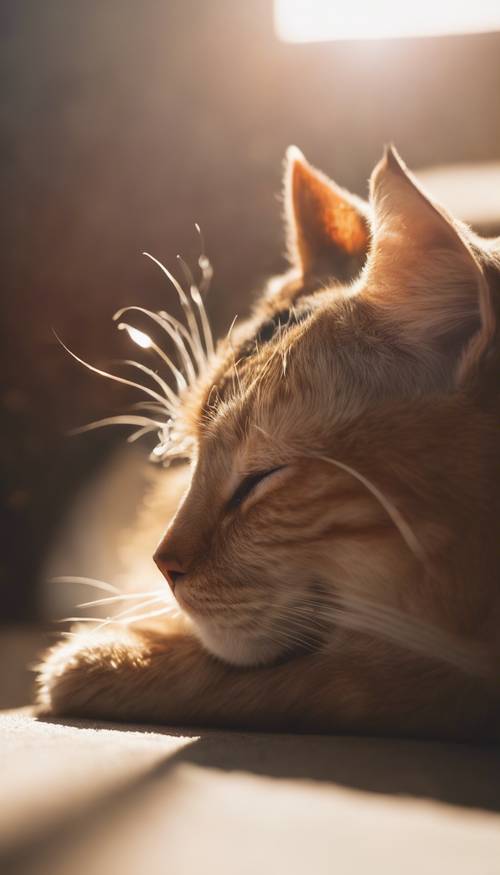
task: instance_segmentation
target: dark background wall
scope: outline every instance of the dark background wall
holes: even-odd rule
[[[454,161],[500,159],[500,37],[496,35],[351,44],[285,45],[274,37],[271,0],[175,0],[74,0],[1,0],[2,253],[0,458],[2,467],[0,602],[4,618],[25,619],[37,616],[37,573],[45,548],[81,481],[105,459],[121,434],[109,431],[67,440],[66,429],[116,410],[130,399],[126,391],[91,376],[72,362],[55,342],[52,326],[77,353],[100,365],[129,351],[109,320],[120,305],[173,306],[174,296],[158,272],[139,255],[146,248],[173,267],[178,250],[192,259],[197,250],[193,221],[202,224],[216,274],[209,305],[216,330],[226,329],[234,314],[246,310],[251,292],[266,274],[283,266],[279,202],[281,162],[286,145],[296,141],[312,161],[361,194],[384,141],[394,140],[411,166]]]

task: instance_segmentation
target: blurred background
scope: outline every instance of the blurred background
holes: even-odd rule
[[[127,303],[174,310],[175,294],[159,271],[140,254],[147,249],[175,270],[178,251],[195,264],[199,243],[193,223],[200,222],[215,275],[207,305],[216,334],[226,331],[236,312],[243,316],[264,277],[285,267],[280,201],[281,165],[286,145],[296,142],[311,161],[352,191],[365,195],[367,179],[386,142],[393,140],[411,168],[446,167],[427,176],[454,198],[461,190],[484,206],[484,216],[471,204],[470,217],[493,229],[500,207],[497,162],[500,158],[500,33],[472,33],[500,26],[500,11],[486,2],[489,19],[474,20],[482,3],[471,4],[471,21],[438,21],[439,36],[408,36],[407,16],[397,39],[396,3],[382,3],[395,32],[369,31],[368,4],[335,18],[336,3],[214,0],[43,0],[1,0],[1,120],[3,213],[1,307],[1,502],[0,610],[6,633],[0,640],[0,659],[11,663],[13,640],[21,649],[25,629],[50,619],[51,605],[44,582],[47,564],[81,492],[115,464],[127,432],[114,428],[68,438],[68,429],[120,410],[137,396],[80,368],[57,344],[53,328],[78,355],[102,367],[130,354],[130,342],[112,326],[111,316]],[[433,34],[431,3],[420,3],[426,15],[415,33]],[[102,497],[98,512],[109,517],[124,512]],[[81,526],[95,526],[96,502],[87,506]],[[0,704],[17,704],[12,685]],[[93,574],[82,565],[60,573]]]

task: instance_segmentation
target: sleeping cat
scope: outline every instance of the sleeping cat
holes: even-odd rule
[[[500,242],[481,239],[427,198],[393,149],[389,149],[371,176],[369,203],[351,195],[312,167],[293,146],[286,157],[285,214],[291,269],[268,284],[251,317],[211,349],[204,322],[193,324],[193,307],[184,299],[190,332],[184,330],[177,381],[179,400],[167,391],[170,414],[158,456],[187,455],[191,461],[183,470],[185,493],[153,557],[181,609],[143,626],[112,624],[87,632],[80,630],[45,656],[39,672],[39,702],[46,713],[122,720],[280,730],[387,733],[463,738],[500,735],[500,395],[498,385],[500,349],[496,326],[500,301]],[[206,353],[196,374],[196,348]],[[169,490],[169,471],[161,478],[161,490]]]

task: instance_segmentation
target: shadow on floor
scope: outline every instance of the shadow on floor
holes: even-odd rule
[[[254,733],[183,728],[168,728],[73,720],[62,721],[43,718],[44,722],[49,722],[76,727],[111,729],[122,732],[152,732],[173,736],[192,737],[193,741],[168,758],[153,770],[157,776],[181,764],[191,764],[203,768],[245,772],[277,779],[300,779],[334,784],[359,791],[429,799],[457,806],[500,812],[500,747],[493,745],[477,745],[392,738]]]
[[[118,815],[129,806],[140,806],[154,783],[165,781],[177,766],[187,764],[208,770],[235,771],[280,780],[301,780],[378,794],[429,799],[455,806],[500,812],[500,749],[492,746],[477,746],[412,740],[333,736],[267,734],[126,725],[93,721],[38,718],[47,723],[84,729],[102,729],[123,732],[152,732],[176,737],[191,738],[191,742],[134,778],[105,794],[46,832],[0,854],[0,869],[4,875],[30,875],[39,871],[39,866],[47,860],[50,869],[52,859],[71,852],[72,847],[84,836],[91,836],[104,819]]]

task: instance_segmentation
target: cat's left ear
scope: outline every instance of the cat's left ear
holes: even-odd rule
[[[389,147],[371,177],[371,201],[373,209],[373,242],[365,273],[364,288],[388,322],[395,324],[404,341],[422,354],[433,353],[454,363],[456,382],[460,382],[477,365],[495,333],[495,317],[490,288],[482,268],[479,250],[466,227],[455,221],[425,194],[393,148]]]
[[[369,207],[364,201],[339,187],[325,175],[311,166],[295,146],[291,146],[287,151],[285,162],[285,217],[289,257],[292,263],[300,269],[306,279],[335,279],[341,282],[347,282],[357,276],[365,261],[370,239]]]

